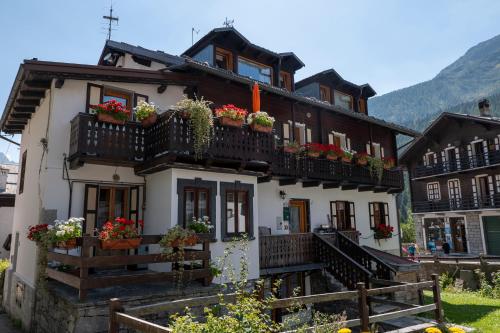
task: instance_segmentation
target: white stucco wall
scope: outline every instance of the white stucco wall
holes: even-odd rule
[[[138,63],[133,60],[131,54],[126,53],[125,55],[120,57],[117,62],[117,67],[130,68],[134,69],[149,70],[158,70],[166,68],[167,67],[163,64],[158,62],[153,61],[151,62],[151,66],[145,66]]]
[[[283,214],[283,205],[285,201],[280,198],[279,192],[281,190],[285,191],[287,195],[285,200],[296,199],[310,199],[310,213],[311,231],[322,224],[328,224],[327,214],[330,215],[330,201],[352,201],[355,205],[356,228],[361,233],[360,238],[360,244],[391,252],[395,254],[399,254],[399,239],[396,235],[398,222],[395,195],[386,193],[360,192],[356,190],[324,189],[321,187],[314,187],[304,188],[300,182],[294,185],[280,186],[277,180],[265,183],[258,184],[259,202],[259,221],[260,225],[270,227],[272,234],[280,234],[287,233],[289,231],[277,230],[277,219],[281,219]],[[394,232],[395,236],[389,239],[377,241],[373,237],[373,232],[370,228],[369,219],[369,202],[387,202],[389,207],[389,213],[390,225],[394,226]]]

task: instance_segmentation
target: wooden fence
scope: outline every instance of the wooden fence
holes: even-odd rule
[[[211,254],[209,248],[210,234],[199,235],[199,242],[203,245],[201,250],[186,248],[183,258],[175,254],[167,256],[160,253],[156,254],[131,254],[126,251],[108,251],[108,255],[103,255],[100,242],[97,237],[85,236],[77,240],[80,250],[80,255],[73,255],[55,252],[48,252],[48,261],[56,261],[62,264],[78,267],[77,272],[63,272],[50,267],[46,269],[48,277],[78,289],[80,300],[84,300],[89,289],[102,288],[118,285],[174,281],[185,281],[203,279],[204,284],[208,285],[211,277],[210,264]],[[180,276],[178,271],[166,272],[154,272],[146,270],[133,273],[100,275],[96,274],[89,274],[89,270],[103,268],[166,262],[176,262],[179,261],[201,261],[201,267],[187,270]],[[142,245],[157,244],[163,235],[142,235]]]
[[[357,290],[296,297],[275,300],[271,305],[273,309],[289,308],[293,306],[307,305],[333,301],[358,299],[359,318],[348,320],[342,323],[347,327],[360,326],[362,332],[369,332],[369,324],[416,314],[433,311],[435,320],[439,323],[443,323],[443,311],[440,297],[439,276],[434,274],[431,281],[403,284],[379,288],[365,289],[365,283],[361,282],[357,284]],[[119,299],[111,299],[109,307],[110,311],[109,328],[109,333],[118,333],[121,327],[125,327],[143,332],[154,333],[162,333],[173,332],[168,328],[139,318],[142,316],[166,312],[173,312],[181,310],[187,307],[218,305],[221,299],[219,295],[202,297],[172,301],[168,301],[155,304],[124,308]],[[433,304],[414,306],[402,310],[374,315],[370,315],[369,304],[370,299],[379,295],[404,291],[408,292],[432,288],[433,294]],[[234,302],[235,298],[234,294],[223,295],[225,302]],[[310,327],[308,331],[312,332],[314,328]]]

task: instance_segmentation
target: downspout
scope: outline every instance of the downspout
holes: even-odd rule
[[[64,176],[64,172],[66,172],[67,180],[69,188],[69,195],[68,212],[67,217],[68,215],[68,220],[71,216],[72,199],[73,185],[69,175],[69,171],[67,165],[67,157],[65,153],[62,155],[64,156],[63,165],[63,179],[65,178]]]

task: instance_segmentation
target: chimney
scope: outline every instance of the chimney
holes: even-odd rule
[[[488,99],[483,99],[478,102],[478,104],[480,116],[485,117],[491,117],[490,104]]]

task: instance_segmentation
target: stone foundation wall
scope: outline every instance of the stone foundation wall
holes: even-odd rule
[[[3,298],[2,303],[3,307],[12,319],[21,321],[23,330],[27,332],[32,332],[32,317],[35,304],[35,291],[34,287],[27,284],[13,272],[12,267],[5,271],[5,277],[3,289]]]

